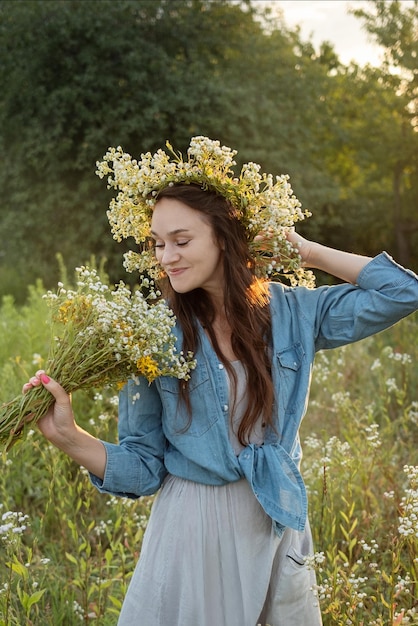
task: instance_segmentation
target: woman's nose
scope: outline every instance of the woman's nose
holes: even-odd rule
[[[163,253],[161,259],[161,264],[165,266],[173,263],[177,261],[180,257],[178,248],[171,244],[167,244],[164,246]]]

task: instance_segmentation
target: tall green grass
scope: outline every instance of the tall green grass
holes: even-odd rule
[[[347,348],[319,354],[315,366],[311,403],[301,431],[304,448],[303,471],[310,497],[310,518],[317,552],[310,561],[318,576],[317,597],[322,609],[325,626],[418,624],[417,593],[418,545],[418,317],[414,315],[383,334]],[[34,429],[3,458],[0,479],[0,626],[69,626],[92,623],[102,626],[114,625],[139,552],[153,498],[143,498],[133,501],[102,496],[91,486],[86,473],[47,443]],[[30,288],[27,304],[19,308],[6,296],[0,310],[0,403],[19,393],[23,382],[41,364],[50,338],[41,283]],[[115,440],[117,431],[117,399],[115,392],[99,390],[89,393],[78,392],[74,397],[74,407],[80,423],[101,438]]]
[[[324,613],[324,625],[368,625],[418,624],[418,377],[418,316],[413,316],[381,335],[330,353],[320,353],[316,361],[310,408],[302,430],[304,449],[303,471],[310,497],[310,516],[317,553],[313,561],[317,569],[318,583],[317,593]]]

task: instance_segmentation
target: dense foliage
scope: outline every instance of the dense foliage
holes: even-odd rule
[[[373,0],[358,17],[385,47],[390,61],[400,69],[396,75],[389,64],[377,68],[342,65],[331,46],[325,42],[319,51],[283,24],[280,14],[261,10],[257,2],[193,0],[19,0],[0,0],[0,145],[3,156],[0,177],[2,196],[0,207],[0,293],[13,293],[21,302],[26,298],[26,285],[41,276],[49,288],[59,275],[55,255],[61,252],[69,268],[85,262],[91,254],[108,259],[108,271],[115,282],[124,275],[120,258],[126,248],[111,239],[106,214],[110,194],[94,174],[95,164],[110,146],[120,145],[134,156],[164,146],[167,139],[183,150],[193,135],[204,134],[237,149],[242,160],[259,162],[266,172],[289,175],[297,197],[314,216],[304,227],[306,234],[329,244],[372,254],[384,247],[402,262],[418,268],[417,203],[418,136],[414,129],[416,111],[411,103],[416,95],[416,9],[404,8],[397,0],[384,3]]]

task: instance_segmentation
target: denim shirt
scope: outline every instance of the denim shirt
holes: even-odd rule
[[[286,526],[303,531],[307,514],[307,497],[300,471],[301,449],[299,437],[299,427],[306,411],[313,363],[316,351],[337,347],[357,341],[389,327],[418,308],[418,276],[394,262],[386,253],[382,253],[366,265],[359,275],[357,285],[346,284],[313,288],[289,287],[276,283],[270,284],[272,332],[272,374],[275,393],[273,412],[276,429],[266,431],[263,445],[248,444],[237,457],[228,437],[229,408],[227,372],[215,353],[203,329],[199,325],[199,346],[195,355],[197,364],[189,382],[192,420],[188,428],[189,414],[179,402],[179,380],[162,376],[150,384],[144,379],[130,380],[120,395],[119,412],[119,444],[103,442],[107,453],[107,462],[103,481],[91,474],[92,483],[101,491],[132,498],[156,493],[168,473],[190,480],[210,485],[220,485],[247,478],[258,501],[274,522],[277,532]],[[176,326],[177,348],[181,351],[182,331]]]

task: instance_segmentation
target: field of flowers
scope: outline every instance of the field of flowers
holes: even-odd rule
[[[304,446],[303,471],[310,497],[310,517],[317,551],[309,564],[317,570],[318,586],[315,590],[323,611],[324,626],[387,626],[418,623],[418,316],[413,316],[377,337],[346,348],[317,355],[310,407],[301,432]],[[50,446],[34,428],[3,457],[0,478],[0,626],[69,626],[92,623],[102,626],[114,626],[138,554],[153,498],[132,501],[101,496],[90,484],[87,476],[61,453]],[[44,361],[50,335],[45,321],[47,313],[41,284],[31,287],[26,306],[17,309],[11,298],[4,298],[0,311],[0,404],[19,394],[22,384]],[[116,436],[117,396],[114,390],[93,389],[74,393],[74,407],[80,423],[101,438],[114,440]]]

